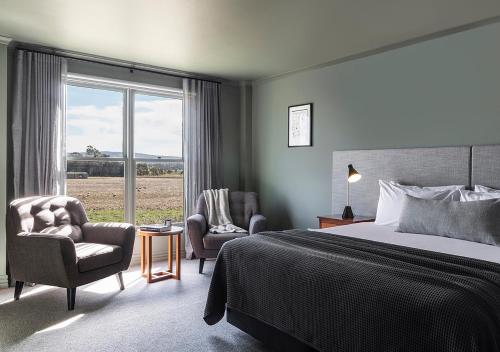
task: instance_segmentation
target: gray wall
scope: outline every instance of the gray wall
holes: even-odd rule
[[[316,216],[329,213],[331,209],[331,156],[333,150],[366,149],[397,147],[500,143],[500,24],[497,23],[387,52],[335,65],[305,71],[253,84],[253,159],[255,189],[260,193],[262,209],[273,228],[304,227],[317,226]],[[308,102],[314,103],[313,131],[313,148],[287,148],[287,106]]]

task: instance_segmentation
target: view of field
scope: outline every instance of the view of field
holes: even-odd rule
[[[183,176],[176,174],[158,176],[137,176],[136,181],[136,225],[162,223],[165,218],[169,218],[175,221],[183,221]],[[90,177],[86,179],[67,179],[67,194],[82,201],[90,221],[97,222],[124,222],[124,177]]]

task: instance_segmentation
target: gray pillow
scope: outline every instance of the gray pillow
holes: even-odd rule
[[[396,231],[400,232],[433,235],[453,238],[487,244],[500,246],[500,201],[496,199],[464,202],[444,200],[432,200],[416,198],[411,196],[405,196],[398,227]]]

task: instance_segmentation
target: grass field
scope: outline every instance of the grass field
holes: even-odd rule
[[[183,221],[183,177],[178,175],[169,175],[154,177],[137,177],[136,182],[136,225],[147,224],[163,222],[164,218],[170,218],[175,221]],[[81,200],[85,207],[90,221],[97,222],[110,222],[115,221],[124,222],[124,178],[118,177],[90,177],[86,179],[67,179],[67,194]]]

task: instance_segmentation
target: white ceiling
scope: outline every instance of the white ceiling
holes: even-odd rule
[[[0,34],[18,40],[103,56],[232,79],[254,79],[272,76],[316,65],[491,17],[500,15],[500,0],[105,0],[0,0]]]

